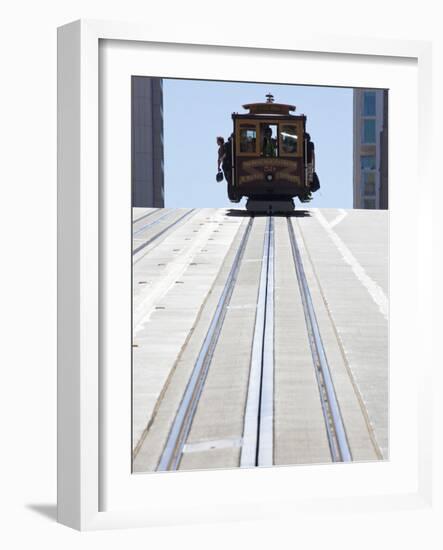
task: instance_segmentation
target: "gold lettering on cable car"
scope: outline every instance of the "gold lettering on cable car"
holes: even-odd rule
[[[299,178],[296,174],[298,166],[297,161],[278,158],[261,158],[244,161],[241,164],[241,169],[248,174],[239,176],[239,183],[246,183],[256,181],[260,181],[264,179],[264,174],[271,173],[278,180],[282,179],[295,183],[299,181]]]

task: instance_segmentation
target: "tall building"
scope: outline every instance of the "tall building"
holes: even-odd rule
[[[131,92],[132,100],[132,206],[139,207],[164,207],[164,167],[163,144],[163,92],[162,79],[158,78],[134,76],[132,80],[132,88]]]
[[[354,89],[354,196],[354,208],[369,209],[388,209],[388,90],[360,89]]]

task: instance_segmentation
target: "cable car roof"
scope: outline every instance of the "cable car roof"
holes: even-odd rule
[[[249,114],[253,115],[260,114],[286,115],[290,115],[290,111],[296,111],[296,106],[292,105],[277,103],[274,102],[274,98],[272,94],[266,94],[267,101],[262,103],[252,103],[243,105],[243,108],[249,110]]]

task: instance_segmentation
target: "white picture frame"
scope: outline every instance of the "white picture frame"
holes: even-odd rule
[[[130,426],[116,417],[118,435],[109,444],[106,428],[107,403],[111,399],[123,416],[128,414],[128,398],[117,381],[103,386],[102,313],[108,285],[101,286],[106,249],[104,244],[109,226],[101,220],[119,216],[118,197],[107,196],[99,170],[102,160],[100,117],[106,112],[100,102],[101,63],[110,63],[117,69],[108,74],[122,75],[130,50],[150,47],[150,60],[164,76],[191,76],[186,61],[188,53],[199,58],[191,64],[203,78],[226,79],[221,57],[236,60],[244,80],[254,80],[255,55],[261,56],[261,63],[271,56],[277,72],[265,80],[278,81],[278,59],[282,66],[295,56],[306,65],[318,63],[325,67],[343,64],[341,70],[323,74],[329,85],[357,85],[365,80],[358,65],[370,72],[371,64],[384,63],[390,68],[380,82],[395,68],[418,87],[405,92],[405,98],[411,98],[411,126],[422,138],[411,143],[408,171],[401,164],[401,147],[391,140],[401,113],[390,122],[391,182],[400,177],[409,192],[413,192],[412,180],[418,172],[419,182],[431,179],[430,139],[431,131],[431,44],[423,42],[301,35],[291,39],[272,32],[255,43],[242,36],[221,42],[186,36],[186,30],[168,35],[133,23],[78,21],[58,29],[58,232],[58,278],[59,282],[58,335],[58,521],[80,530],[290,516],[324,510],[332,504],[343,513],[357,508],[363,511],[430,507],[432,492],[431,437],[429,432],[431,379],[430,345],[421,355],[421,369],[413,370],[413,356],[419,351],[415,343],[394,361],[391,391],[398,411],[405,402],[399,391],[395,364],[402,360],[405,374],[403,390],[410,404],[404,412],[411,430],[409,435],[393,429],[401,425],[398,418],[391,419],[393,452],[390,462],[353,465],[349,468],[317,466],[134,476],[123,467],[131,452],[121,462],[108,460],[108,455],[126,445],[122,430]],[[418,250],[415,229],[424,243],[430,235],[430,225],[424,214],[425,205],[419,196],[415,199],[416,218],[407,225],[406,201],[394,190],[392,211],[394,215],[393,238],[400,245],[402,228],[410,238],[412,267],[398,285],[410,292],[415,322],[404,330],[416,330],[421,344],[431,338],[422,321],[432,313],[432,297],[426,287],[432,251],[429,245]],[[391,276],[399,275],[405,253],[400,246],[393,249]],[[167,51],[183,52],[183,64],[166,69]],[[100,50],[105,40],[117,45],[115,57]],[[136,492],[149,490],[150,501],[141,504]],[[252,58],[249,69],[237,62],[247,54]],[[399,326],[402,322],[394,307],[391,322]],[[372,489],[363,480],[379,479]],[[358,66],[352,76],[347,72],[352,64]],[[284,489],[296,485],[298,495]],[[401,342],[391,325],[394,341]],[[195,499],[187,497],[192,486]],[[122,176],[128,175],[121,160]],[[298,83],[308,83],[306,74]],[[320,84],[313,76],[309,83]]]

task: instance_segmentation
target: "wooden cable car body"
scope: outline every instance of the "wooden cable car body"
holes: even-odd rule
[[[242,107],[250,111],[245,114],[233,113],[232,159],[232,177],[228,185],[228,194],[231,202],[238,202],[243,197],[247,197],[249,204],[259,205],[269,203],[286,202],[293,205],[293,197],[304,197],[309,189],[307,168],[306,116],[290,114],[296,107],[292,105],[275,103],[269,93],[267,102],[247,104]]]

